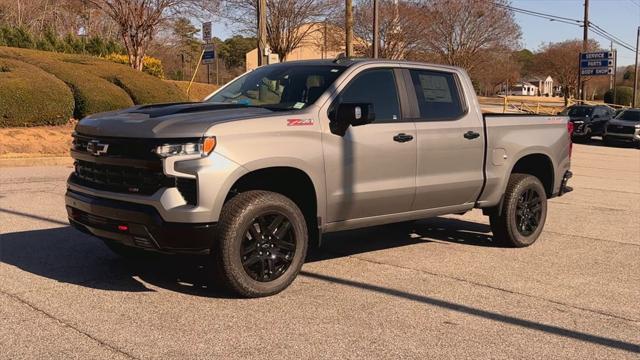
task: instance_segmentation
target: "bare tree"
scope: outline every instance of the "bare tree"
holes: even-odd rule
[[[155,35],[170,16],[178,14],[200,14],[204,12],[212,12],[219,3],[215,0],[88,0],[115,21],[118,25],[120,38],[127,51],[130,65],[137,70],[142,70],[144,57]]]
[[[480,52],[477,57],[477,63],[470,75],[474,83],[478,88],[479,93],[486,96],[494,94],[497,87],[502,84],[506,85],[516,83],[521,77],[521,65],[517,60],[513,53],[507,49],[500,51],[493,50]]]
[[[517,46],[521,35],[519,26],[515,22],[513,13],[503,5],[508,5],[509,0],[426,0],[422,7],[425,18],[421,29],[425,35],[425,51],[433,53],[439,62],[464,68],[470,71],[475,67],[478,54],[483,50],[513,48]]]
[[[279,55],[281,61],[285,60],[290,53],[301,46],[305,40],[314,32],[322,31],[323,26],[322,22],[339,8],[337,0],[267,0],[267,41],[271,50]],[[257,15],[256,10],[257,2],[253,0],[227,0],[225,4],[227,11],[226,15],[236,29],[255,36],[256,22]]]
[[[578,65],[579,54],[582,50],[582,40],[569,40],[564,42],[554,43],[550,43],[542,47],[541,51],[534,57],[534,67],[538,72],[550,74],[556,84],[561,85],[566,105],[569,95],[577,90],[579,70]],[[589,51],[599,49],[599,44],[592,39],[588,45]]]
[[[412,58],[414,52],[422,47],[425,36],[423,23],[425,19],[422,7],[418,1],[379,0],[379,36],[380,42],[379,57],[393,59]],[[372,0],[363,0],[358,3],[354,16],[355,18],[354,31],[361,47],[358,52],[366,56],[372,56],[373,32],[373,7]]]

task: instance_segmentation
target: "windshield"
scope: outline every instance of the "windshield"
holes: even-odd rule
[[[593,111],[593,108],[589,107],[571,107],[568,111],[567,115],[571,117],[581,117],[590,116]]]
[[[622,112],[615,119],[631,121],[640,122],[640,110],[626,110]]]
[[[227,103],[232,103],[258,107],[262,107],[274,110],[284,110],[301,109],[315,102],[347,67],[336,65],[296,65],[290,66],[277,65],[262,67],[247,73],[232,82],[206,101],[208,102]]]

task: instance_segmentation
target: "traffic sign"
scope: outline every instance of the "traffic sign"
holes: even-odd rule
[[[579,65],[580,72],[580,76],[588,76],[611,75],[615,73],[616,61],[616,51],[602,51],[600,52],[581,53]]]
[[[204,22],[202,25],[203,42],[208,43],[211,41],[212,37],[212,24],[209,20],[209,22]]]
[[[202,59],[202,63],[205,64],[211,64],[215,62],[216,55],[215,52],[215,48],[213,44],[206,44],[204,46]]]
[[[581,60],[598,60],[615,59],[615,52],[609,51],[603,51],[601,52],[581,53]]]
[[[581,68],[580,73],[580,75],[585,76],[609,75],[615,74],[614,73],[614,68],[610,67],[601,67],[599,68]]]
[[[581,63],[581,68],[587,68],[606,67],[612,67],[615,65],[613,59],[609,59],[607,60],[582,60]]]

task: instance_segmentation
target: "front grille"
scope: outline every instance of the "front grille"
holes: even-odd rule
[[[81,160],[76,160],[75,167],[74,180],[81,185],[105,191],[151,195],[161,188],[175,186],[175,179],[165,176],[162,171],[124,166],[109,165],[90,162]]]
[[[634,127],[625,126],[613,125],[608,125],[607,130],[607,132],[613,133],[624,134],[632,134],[636,131]]]
[[[159,160],[158,155],[153,151],[159,146],[168,143],[178,143],[198,141],[200,139],[192,138],[147,139],[127,138],[105,137],[97,137],[74,133],[72,146],[74,150],[81,152],[87,152],[89,142],[94,142],[101,145],[107,145],[107,149],[103,155],[112,158],[135,159],[144,160]]]

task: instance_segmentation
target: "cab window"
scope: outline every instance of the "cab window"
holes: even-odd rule
[[[418,103],[420,115],[420,119],[433,121],[440,120],[454,120],[460,118],[465,112],[465,107],[463,106],[457,82],[454,74],[450,73],[415,69],[410,71],[413,87],[415,91]]]
[[[358,75],[346,88],[340,95],[340,101],[343,103],[369,103],[373,104],[375,115],[375,123],[399,121],[401,117],[395,78],[392,69],[380,69],[368,70]]]

